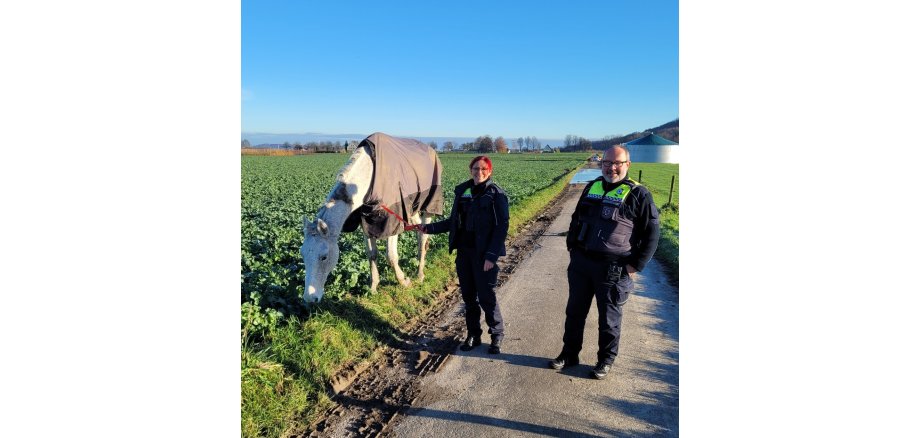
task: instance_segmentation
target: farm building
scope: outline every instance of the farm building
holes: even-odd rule
[[[630,153],[630,161],[635,162],[662,163],[678,163],[678,150],[679,144],[651,133],[643,137],[623,144]]]

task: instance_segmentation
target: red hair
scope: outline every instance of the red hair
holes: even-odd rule
[[[493,170],[492,169],[492,163],[490,159],[486,156],[481,155],[472,159],[472,160],[469,165],[470,170],[476,162],[480,161],[484,162],[489,171]]]

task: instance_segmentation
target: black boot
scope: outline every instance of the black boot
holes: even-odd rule
[[[469,351],[477,346],[481,345],[481,336],[476,336],[468,335],[459,348],[463,351]]]
[[[502,342],[502,338],[492,338],[488,352],[490,354],[498,354],[502,351],[500,351],[500,347]]]
[[[597,379],[602,380],[606,378],[610,371],[612,364],[607,364],[600,362],[598,362],[594,369],[591,372],[592,376]]]
[[[558,370],[569,367],[574,366],[579,364],[579,360],[577,356],[571,356],[564,352],[563,351],[556,359],[549,361],[549,367]]]

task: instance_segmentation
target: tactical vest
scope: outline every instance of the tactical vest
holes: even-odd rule
[[[577,240],[589,251],[616,257],[628,257],[631,253],[630,239],[634,225],[632,220],[626,218],[622,213],[620,208],[630,192],[641,184],[626,178],[622,183],[609,192],[604,192],[602,179],[595,181],[590,188],[586,196],[579,200],[579,209],[583,211],[579,216],[580,226]]]

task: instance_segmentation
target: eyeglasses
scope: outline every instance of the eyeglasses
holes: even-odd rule
[[[627,163],[629,163],[629,161],[609,161],[605,160],[600,163],[604,167],[611,167],[615,166],[616,167],[620,167]]]
[[[473,167],[469,169],[473,172],[486,172],[490,170],[489,168],[485,167]]]

